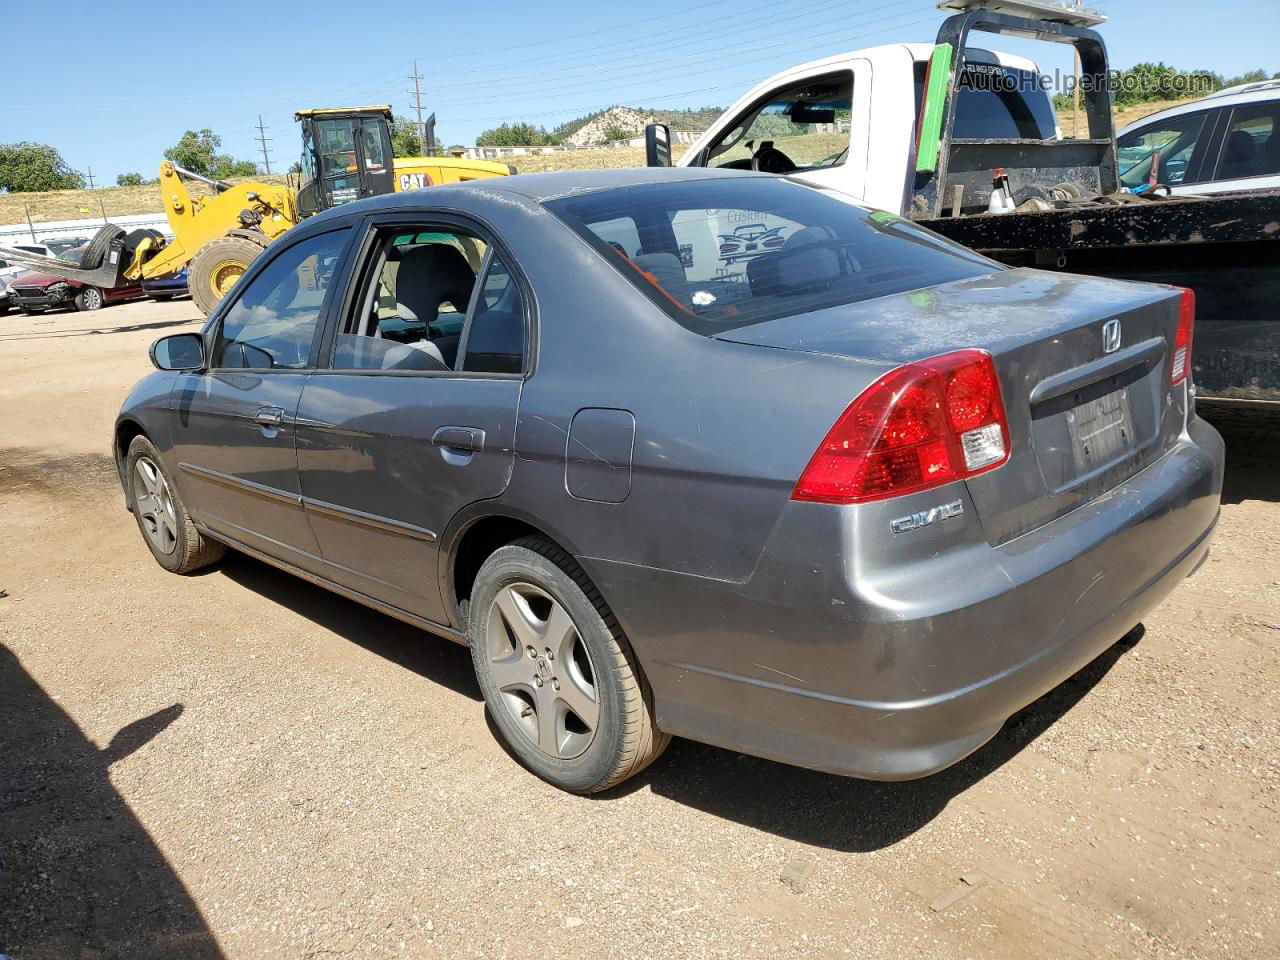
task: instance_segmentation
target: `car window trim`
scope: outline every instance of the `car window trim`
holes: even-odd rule
[[[1221,142],[1218,146],[1213,164],[1213,181],[1231,182],[1280,177],[1280,171],[1267,172],[1245,176],[1236,176],[1228,177],[1219,175],[1224,157],[1227,134],[1235,120],[1237,112],[1247,111],[1254,108],[1270,105],[1275,109],[1280,109],[1280,101],[1271,101],[1261,100],[1245,104],[1236,104],[1229,107],[1220,108],[1224,118],[1221,124]],[[1277,114],[1272,114],[1273,121],[1273,137],[1277,130],[1275,118]]]
[[[259,368],[214,366],[211,361],[203,373],[244,373],[296,375],[314,373],[318,359],[318,349],[333,302],[333,278],[344,275],[351,249],[354,225],[352,221],[336,224],[330,229],[310,231],[274,251],[269,248],[254,260],[242,281],[243,285],[234,298],[227,297],[215,309],[201,332],[205,342],[206,355],[212,359],[217,336],[226,317],[261,273],[279,258],[299,245],[314,239],[345,231],[349,233],[338,255],[338,261],[320,307],[306,366],[301,368]]]
[[[360,236],[357,252],[352,254],[348,275],[343,276],[344,291],[339,307],[330,311],[315,368],[309,372],[318,375],[368,376],[469,379],[525,380],[535,371],[537,318],[536,301],[532,294],[532,286],[507,246],[499,239],[495,230],[486,223],[460,212],[446,209],[420,209],[367,214],[357,226]],[[358,301],[364,273],[373,266],[371,259],[376,253],[378,231],[401,226],[433,225],[470,233],[485,243],[486,248],[468,306],[455,364],[461,363],[464,356],[463,347],[470,333],[472,310],[493,250],[497,250],[520,288],[525,326],[525,344],[522,373],[466,371],[459,369],[433,370],[367,370],[335,368],[332,364],[338,330],[347,324]]]

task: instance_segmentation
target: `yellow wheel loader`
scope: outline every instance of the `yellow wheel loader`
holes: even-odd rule
[[[390,135],[391,107],[381,106],[303,110],[295,114],[303,133],[300,186],[254,182],[231,184],[192,173],[166,160],[160,166],[160,187],[172,240],[155,230],[141,229],[127,233],[116,225],[104,224],[77,260],[55,259],[0,246],[0,256],[105,289],[188,269],[188,285],[194,304],[207,315],[271,241],[309,215],[365,197],[424,188],[439,184],[514,174],[516,169],[504,163],[448,157],[393,158]],[[204,184],[213,192],[191,194],[186,181]]]

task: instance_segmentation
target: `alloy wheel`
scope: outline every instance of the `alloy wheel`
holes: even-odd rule
[[[485,640],[489,671],[504,706],[526,737],[544,753],[556,759],[569,760],[582,754],[592,744],[600,713],[595,670],[585,643],[566,608],[545,590],[529,582],[516,582],[501,587],[490,608]]]
[[[136,461],[132,483],[132,492],[135,512],[139,518],[143,532],[151,546],[160,554],[169,555],[176,549],[178,527],[173,499],[164,475],[150,458],[143,456]]]

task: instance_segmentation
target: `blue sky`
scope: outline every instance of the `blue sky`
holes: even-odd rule
[[[305,107],[390,102],[399,114],[409,114],[412,60],[424,77],[426,109],[436,111],[440,136],[450,143],[471,143],[479,131],[505,120],[527,120],[548,127],[612,103],[669,108],[728,104],[754,82],[792,63],[885,42],[932,39],[942,16],[929,0],[652,0],[644,5],[571,3],[566,0],[409,3],[390,0],[366,4],[320,0],[286,4],[198,2],[185,14],[181,4],[138,3],[71,1],[52,5],[6,2],[1,61],[11,95],[0,103],[0,142],[27,140],[50,143],[77,169],[92,167],[96,183],[111,185],[119,172],[136,170],[152,177],[164,151],[188,128],[210,127],[224,138],[224,149],[240,158],[261,160],[254,127],[263,115],[274,170],[285,169],[299,151],[292,110]],[[1155,59],[1183,68],[1203,67],[1228,75],[1259,67],[1280,72],[1280,4],[1275,0],[1103,0],[1093,3],[1112,18],[1102,29],[1115,67]],[[1000,48],[1035,57],[1044,69],[1070,69],[1070,60],[1050,45],[1001,41]],[[61,25],[69,31],[65,45],[45,40]]]

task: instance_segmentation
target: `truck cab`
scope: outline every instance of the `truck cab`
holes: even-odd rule
[[[873,207],[903,213],[912,187],[906,175],[912,163],[925,78],[934,44],[896,42],[805,63],[780,72],[754,87],[728,109],[679,161],[678,165],[749,169],[788,174],[846,193]],[[965,49],[965,82],[956,101],[955,137],[990,139],[1054,140],[1060,137],[1050,96],[1036,81],[1038,69],[1031,60],[1001,52],[969,47]]]

